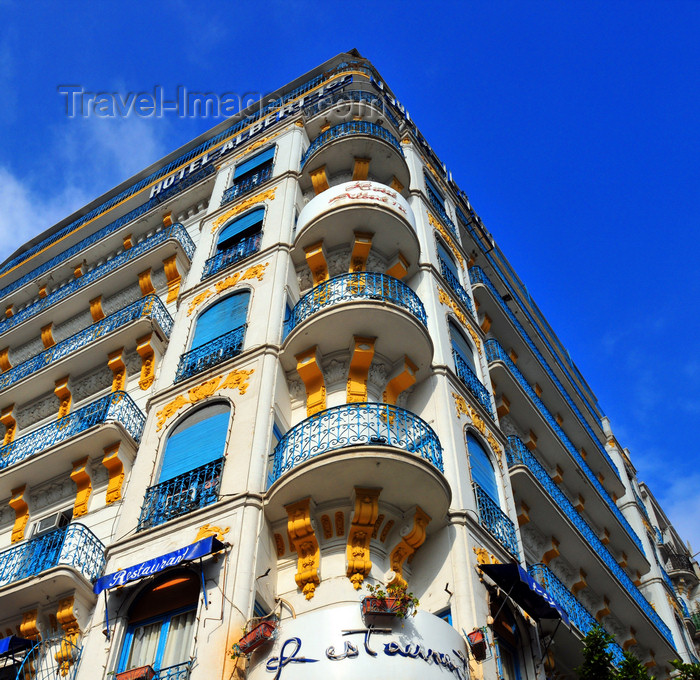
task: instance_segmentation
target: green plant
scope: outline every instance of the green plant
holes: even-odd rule
[[[409,616],[415,616],[416,610],[420,603],[413,593],[407,591],[407,584],[393,582],[387,585],[379,584],[374,585],[366,583],[364,585],[370,596],[380,601],[383,605],[387,605],[387,600],[391,600],[395,601],[393,609],[397,617],[402,618]]]
[[[615,672],[612,665],[612,653],[608,650],[609,644],[615,640],[599,626],[595,626],[585,635],[583,653],[584,660],[582,665],[575,670],[579,676],[579,680],[615,680]]]
[[[624,652],[624,658],[622,662],[619,666],[615,675],[616,680],[650,680],[650,677],[646,669],[638,658],[629,652]]]
[[[680,673],[676,676],[676,680],[700,680],[700,664],[695,663],[691,664],[684,663],[678,660],[670,661],[671,665]]]

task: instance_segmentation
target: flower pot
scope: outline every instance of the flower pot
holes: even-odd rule
[[[148,665],[124,671],[116,674],[116,680],[152,680],[157,674],[151,666]]]
[[[362,615],[393,616],[404,615],[406,612],[402,605],[401,599],[391,597],[381,598],[369,596],[362,599]]]
[[[467,635],[469,645],[473,658],[478,661],[482,661],[486,658],[487,648],[487,641],[483,630],[479,628],[475,630]]]
[[[238,643],[239,647],[241,653],[246,654],[250,653],[266,642],[273,638],[276,630],[277,625],[276,621],[262,621],[240,639]]]

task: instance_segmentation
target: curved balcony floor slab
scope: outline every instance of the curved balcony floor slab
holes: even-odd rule
[[[375,355],[380,355],[393,363],[407,355],[417,367],[416,380],[420,381],[426,376],[431,364],[433,353],[433,344],[425,326],[412,314],[395,304],[381,300],[358,299],[340,302],[321,309],[292,330],[286,338],[280,357],[284,369],[288,371],[296,367],[296,355],[316,345],[322,355],[341,350],[349,350],[353,342],[353,336],[375,337]]]
[[[401,194],[383,184],[367,180],[346,182],[332,187],[312,199],[304,208],[298,218],[292,259],[297,266],[305,262],[304,249],[322,240],[327,250],[343,245],[353,245],[355,232],[372,234],[372,251],[378,251],[387,257],[393,257],[399,250],[409,263],[408,277],[416,271],[420,250],[413,211]]]
[[[410,172],[399,143],[393,135],[376,124],[365,121],[352,121],[331,128],[313,140],[302,161],[302,171],[299,181],[304,192],[312,187],[310,172],[325,166],[328,177],[332,177],[338,173],[352,171],[355,158],[370,158],[370,174],[385,184],[390,184],[394,176],[404,187],[408,187],[410,182]]]

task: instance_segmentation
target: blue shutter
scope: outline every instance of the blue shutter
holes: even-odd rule
[[[243,162],[235,167],[234,176],[234,181],[239,180],[242,176],[255,170],[261,166],[273,160],[275,152],[275,146],[273,146]]]
[[[264,216],[265,208],[259,208],[248,213],[242,217],[231,222],[223,228],[218,237],[217,246],[217,250],[225,250],[238,240],[241,234],[254,226],[262,223]]]
[[[495,503],[500,505],[497,484],[493,467],[489,457],[481,444],[472,434],[467,434],[467,446],[469,455],[472,481],[479,485],[492,499]]]
[[[229,407],[224,404],[214,404],[197,411],[183,420],[170,434],[165,447],[159,480],[163,482],[223,457],[230,413]]]
[[[426,185],[428,192],[434,194],[436,199],[440,204],[444,206],[444,199],[441,193],[433,182],[429,178],[426,174],[424,177],[425,179]]]
[[[191,349],[195,349],[245,324],[250,293],[246,291],[228,297],[209,307],[198,317]]]
[[[447,268],[454,276],[459,283],[460,279],[457,268],[456,264],[452,256],[443,245],[441,241],[438,238],[437,243],[437,248],[439,257],[443,261]]]
[[[451,322],[449,328],[452,347],[460,356],[472,370],[477,378],[480,378],[475,366],[473,350],[471,346],[464,338]]]

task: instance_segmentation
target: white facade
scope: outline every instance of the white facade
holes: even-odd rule
[[[249,116],[224,122],[30,242],[0,267],[0,287],[7,311],[0,328],[0,421],[4,429],[0,476],[0,631],[14,655],[0,653],[0,678],[69,676],[81,679],[154,677],[200,680],[222,677],[281,678],[575,678],[583,635],[597,619],[616,640],[615,659],[626,649],[636,653],[659,678],[668,676],[670,659],[694,655],[698,568],[634,470],[587,386],[467,200],[371,65],[355,53],[340,55],[275,94],[279,99]],[[511,563],[528,571],[567,615],[569,625],[543,618],[505,581],[495,582],[481,566]],[[420,602],[415,618],[361,613],[368,584],[404,584]],[[274,637],[250,654],[234,654],[240,639],[261,621],[273,622]],[[684,551],[686,559],[664,577],[663,561]],[[665,532],[675,545],[659,555],[657,532]],[[487,637],[483,655],[464,636]]]

